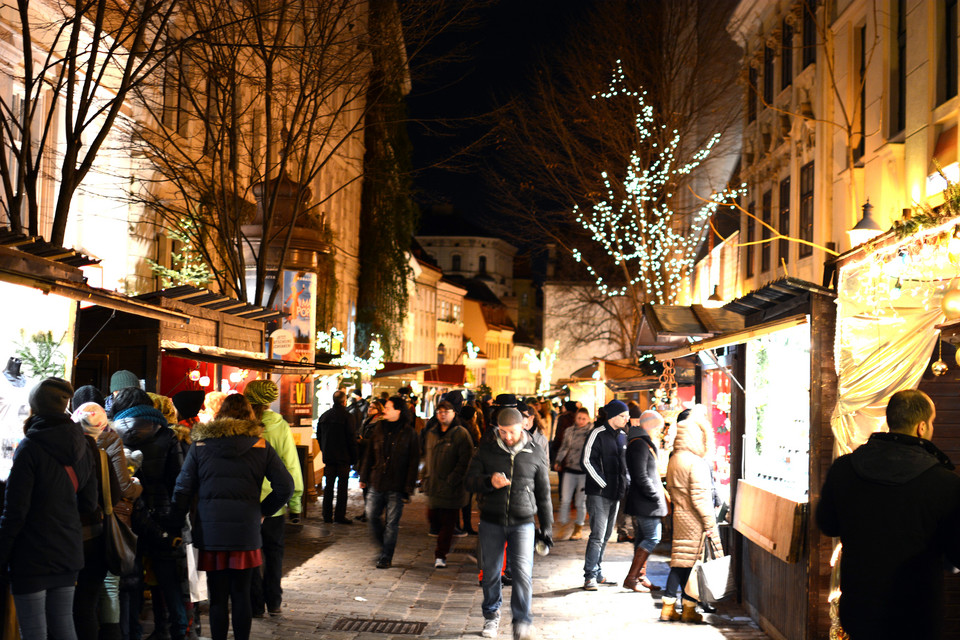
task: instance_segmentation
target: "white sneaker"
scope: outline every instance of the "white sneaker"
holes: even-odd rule
[[[481,633],[481,637],[488,638],[496,638],[498,635],[499,617],[496,618],[486,619]]]
[[[436,558],[435,561],[435,568],[445,568],[447,565],[445,559],[441,558]]]

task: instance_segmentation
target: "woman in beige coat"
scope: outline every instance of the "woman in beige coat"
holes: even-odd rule
[[[686,419],[678,422],[673,451],[667,470],[667,490],[673,508],[673,538],[670,564],[671,568],[662,602],[661,621],[702,622],[702,616],[696,612],[696,601],[683,592],[682,615],[676,611],[677,596],[689,578],[692,568],[704,550],[701,545],[705,532],[718,557],[722,555],[713,506],[710,470],[706,457],[713,452],[713,437],[712,427],[706,419],[694,412]]]

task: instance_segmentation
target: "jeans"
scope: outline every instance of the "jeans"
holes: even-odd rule
[[[398,536],[399,523],[403,509],[403,493],[395,491],[380,492],[371,488],[368,494],[367,509],[366,513],[371,532],[377,544],[381,546],[381,560],[391,561],[394,553]]]
[[[435,553],[435,558],[440,558],[445,559],[451,547],[454,530],[456,527],[460,513],[460,509],[434,508],[430,510],[430,519],[431,529],[438,531]]]
[[[584,567],[584,574],[585,580],[598,579],[602,576],[601,569],[605,547],[614,529],[618,507],[618,501],[597,495],[588,495],[586,499],[588,512],[590,517],[590,533],[586,549]]]
[[[651,554],[661,539],[661,518],[657,516],[633,516],[634,538],[634,548],[642,547]]]
[[[73,617],[74,585],[25,594],[13,594],[20,631],[22,640],[47,640],[48,635],[59,640],[77,640]]]
[[[252,573],[251,594],[251,603],[253,611],[257,613],[263,613],[265,607],[271,610],[279,609],[282,602],[282,566],[284,551],[284,515],[265,518],[261,526],[262,550],[262,576],[260,568],[256,568]]]
[[[120,623],[119,589],[120,577],[107,572],[101,589],[100,606],[101,624]]]
[[[685,593],[684,589],[692,571],[692,567],[671,567],[668,577],[664,593],[664,597],[676,597],[682,593],[682,600],[694,603],[697,601],[690,597]]]
[[[209,595],[209,611],[211,636],[213,640],[226,640],[228,633],[228,614],[232,614],[234,640],[249,640],[252,616],[250,601],[250,587],[252,574],[259,569],[255,567],[241,570],[231,569],[207,572],[207,580]]]
[[[340,521],[345,520],[348,497],[348,478],[350,470],[350,464],[331,464],[324,467],[324,489],[322,509],[322,514],[325,521],[333,519]],[[333,504],[335,482],[336,484],[336,507],[335,512]]]
[[[586,511],[586,495],[584,491],[586,475],[582,473],[573,473],[568,471],[564,473],[561,485],[561,492],[559,518],[560,524],[569,524],[569,518],[571,502],[574,504],[577,510],[576,523],[581,526],[585,523]]]
[[[485,619],[494,619],[498,617],[502,602],[501,583],[501,570],[504,560],[504,544],[507,544],[506,552],[511,560],[512,580],[511,607],[513,624],[532,623],[532,577],[535,531],[533,522],[511,526],[503,526],[481,520],[479,524],[479,558],[483,575],[482,587],[483,593],[482,612]]]

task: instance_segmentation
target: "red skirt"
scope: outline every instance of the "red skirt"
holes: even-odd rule
[[[216,551],[198,550],[198,569],[204,571],[218,571],[230,569],[240,570],[258,567],[262,565],[262,557],[260,549],[240,551]]]

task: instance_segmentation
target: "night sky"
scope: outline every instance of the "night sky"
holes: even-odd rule
[[[454,49],[461,54],[423,76],[414,76],[414,85],[408,101],[412,122],[409,129],[414,148],[415,181],[418,201],[427,211],[434,204],[451,204],[456,212],[493,230],[501,223],[490,211],[490,196],[475,165],[494,150],[488,147],[475,146],[496,121],[495,107],[512,99],[522,99],[530,75],[536,71],[536,53],[542,47],[562,47],[565,40],[573,34],[578,17],[591,2],[583,0],[497,0],[478,11],[475,22],[467,28],[436,39],[424,54],[443,59]],[[457,151],[469,146],[475,150],[474,156],[455,156]]]

